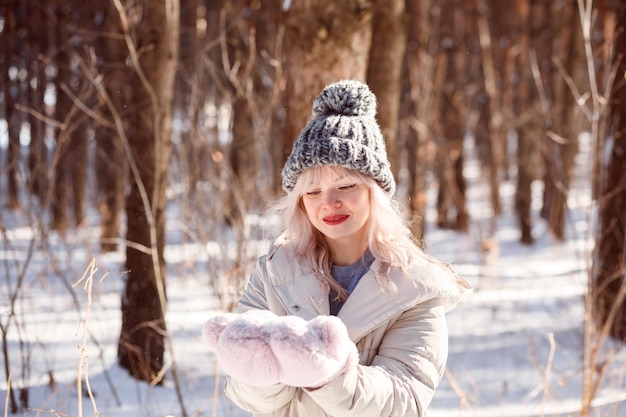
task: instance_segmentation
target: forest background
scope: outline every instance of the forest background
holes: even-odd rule
[[[590,137],[590,237],[594,248],[588,253],[582,416],[587,415],[606,361],[600,354],[605,339],[626,340],[626,209],[626,112],[625,99],[626,5],[618,0],[475,0],[217,1],[185,0],[0,0],[2,161],[1,223],[5,277],[0,325],[7,392],[7,413],[28,407],[28,384],[23,384],[19,398],[11,388],[11,370],[28,367],[27,354],[11,360],[8,345],[12,330],[24,325],[18,311],[32,256],[13,257],[12,216],[20,216],[33,231],[26,253],[46,250],[46,241],[88,227],[90,210],[97,212],[100,252],[124,251],[126,273],[121,305],[122,321],[118,347],[118,364],[136,378],[159,386],[167,372],[177,382],[176,365],[163,366],[172,345],[166,324],[167,293],[165,249],[168,203],[185,202],[177,220],[189,241],[212,242],[228,235],[235,248],[212,273],[212,289],[224,311],[232,308],[244,286],[257,253],[249,244],[255,232],[250,219],[262,213],[267,199],[280,194],[280,170],[300,129],[309,121],[311,101],[327,83],[350,77],[367,82],[379,99],[378,116],[398,183],[398,196],[406,202],[416,238],[428,243],[424,220],[431,186],[435,185],[436,228],[467,232],[472,222],[467,206],[467,143],[471,140],[479,164],[480,180],[488,186],[489,204],[480,209],[491,219],[481,237],[479,250],[486,254],[495,250],[498,218],[503,208],[502,183],[514,184],[513,203],[521,244],[534,244],[532,188],[541,184],[540,219],[557,242],[567,240],[568,200],[582,133]]]

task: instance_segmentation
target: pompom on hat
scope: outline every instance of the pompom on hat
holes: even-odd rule
[[[384,139],[376,119],[376,98],[367,85],[355,80],[343,80],[327,86],[314,101],[312,111],[312,118],[301,132],[282,171],[282,187],[287,192],[292,191],[301,173],[310,168],[326,165],[339,166],[356,170],[373,178],[387,194],[393,195],[396,186],[387,156]]]

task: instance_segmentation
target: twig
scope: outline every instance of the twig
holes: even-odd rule
[[[98,123],[107,128],[114,129],[115,125],[107,120],[96,112],[89,108],[89,106],[82,101],[78,96],[76,96],[66,84],[61,84],[61,88],[70,98],[74,104],[88,116]]]
[[[445,374],[449,381],[451,386],[461,401],[460,406],[461,409],[472,409],[471,404],[467,396],[458,383],[449,368],[446,367]]]
[[[587,294],[584,302],[585,312],[583,350],[583,365],[581,409],[580,413],[582,417],[589,417],[591,410],[591,404],[603,379],[605,370],[611,359],[605,356],[600,363],[601,355],[606,349],[605,345],[615,318],[616,311],[626,296],[626,282],[622,281],[619,291],[599,334],[593,318],[594,301],[593,270],[591,255],[588,253],[588,275]],[[617,65],[610,69],[605,86],[604,95],[600,94],[595,66],[595,59],[592,42],[592,24],[593,0],[577,0],[582,31],[587,69],[590,84],[591,104],[591,111],[585,111],[589,118],[591,131],[593,172],[596,176],[601,166],[601,155],[604,143],[601,133],[601,125],[604,113],[609,103],[609,99],[616,77]],[[597,211],[598,206],[603,203],[598,201],[599,193],[599,181],[598,177],[592,177],[592,196],[597,206],[593,208]]]
[[[216,364],[215,369],[214,382],[214,386],[213,399],[214,399],[212,411],[212,415],[213,417],[217,417],[217,405],[218,401],[217,400],[219,396],[220,379],[220,375],[219,368]]]
[[[66,414],[59,412],[53,409],[45,410],[34,408],[30,410],[37,411],[37,415],[39,415],[41,413],[48,413],[52,414],[57,417],[71,417]]]
[[[542,397],[540,416],[543,417],[544,415],[545,404],[547,403],[549,391],[550,381],[550,376],[554,358],[555,350],[555,344],[554,335],[551,331],[548,335],[548,339],[550,344],[550,350],[545,372],[544,376],[543,399]]]
[[[14,106],[16,110],[24,112],[33,116],[39,120],[52,126],[62,130],[67,127],[65,123],[57,121],[57,120],[50,118],[35,110],[30,107],[25,106],[17,102]]]
[[[36,238],[34,237],[30,240],[26,257],[21,266],[17,260],[20,257],[16,256],[9,257],[14,259],[15,267],[17,271],[17,281],[14,288],[11,288],[11,278],[9,260],[5,260],[7,270],[6,274],[8,282],[7,287],[11,292],[9,306],[9,310],[6,325],[0,318],[0,329],[5,372],[9,385],[7,389],[7,394],[10,398],[12,412],[17,412],[18,408],[13,391],[10,390],[11,373],[9,367],[9,352],[7,338],[8,333],[11,323],[15,322],[18,327],[19,325],[16,318],[15,306],[19,295],[24,284],[27,269],[32,259],[34,252]],[[0,224],[0,232],[2,235],[4,243],[8,249],[15,250],[12,246],[5,228]],[[30,355],[24,355],[24,357],[30,357]]]
[[[4,417],[6,417],[8,416],[9,404],[9,398],[11,390],[11,378],[12,376],[10,372],[7,381],[7,391],[5,397],[5,406]]]
[[[95,259],[92,259],[85,272],[81,278],[74,284],[74,287],[84,281],[84,288],[87,292],[87,305],[83,322],[82,343],[78,346],[80,353],[78,367],[77,389],[78,411],[79,417],[82,417],[83,410],[82,405],[82,372],[83,364],[85,367],[85,382],[87,386],[88,394],[91,400],[94,411],[94,416],[98,416],[97,406],[89,383],[88,372],[88,357],[86,354],[88,321],[92,305],[92,297],[93,279],[97,271],[97,267]]]

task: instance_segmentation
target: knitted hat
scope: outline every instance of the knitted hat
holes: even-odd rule
[[[315,100],[313,104],[312,117],[295,142],[293,149],[282,171],[282,187],[287,192],[292,191],[300,174],[307,169],[325,165],[334,165],[356,170],[371,177],[390,195],[394,194],[396,185],[387,157],[385,145],[380,128],[376,120],[376,97],[365,84],[352,80],[342,80],[326,87]]]

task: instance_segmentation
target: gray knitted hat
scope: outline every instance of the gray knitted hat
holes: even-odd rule
[[[356,170],[371,177],[390,195],[394,194],[396,185],[387,157],[385,145],[380,128],[376,120],[376,97],[365,84],[352,80],[342,80],[326,87],[315,100],[313,104],[312,117],[295,142],[293,149],[282,171],[282,187],[287,192],[292,191],[300,174],[307,169],[324,165],[334,165]]]

